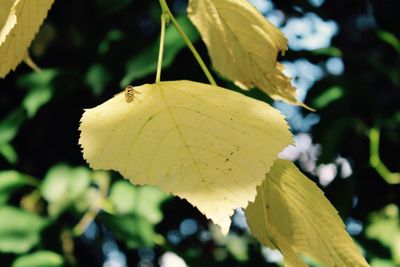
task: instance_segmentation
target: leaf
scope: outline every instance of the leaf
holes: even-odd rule
[[[5,0],[0,2],[0,74],[0,78],[6,77],[10,70],[14,70],[18,64],[22,61],[27,54],[27,50],[34,37],[38,31],[40,26],[43,22],[54,0]]]
[[[4,157],[9,164],[15,165],[16,164],[18,160],[18,156],[15,149],[14,148],[11,144],[7,143],[0,143],[0,155]]]
[[[263,245],[280,249],[285,259],[286,266],[303,266],[288,263],[298,256],[292,252],[301,253],[318,261],[325,267],[344,266],[369,266],[356,247],[351,238],[345,230],[344,224],[334,208],[326,198],[323,193],[316,185],[300,172],[292,162],[283,160],[277,160],[272,167],[261,187],[257,187],[257,196],[254,203],[250,203],[245,212],[252,233]]]
[[[39,251],[26,255],[24,255],[19,257],[13,262],[12,267],[60,267],[64,266],[64,261],[61,255],[51,251]]]
[[[155,234],[154,226],[162,220],[163,216],[161,209],[161,203],[169,197],[166,194],[157,188],[150,186],[135,186],[126,181],[118,181],[111,187],[109,199],[114,205],[116,212],[115,216],[102,214],[101,218],[104,222],[113,232],[118,238],[126,241],[131,248],[137,248],[145,246],[150,247],[154,246]]]
[[[161,203],[167,199],[169,195],[167,195],[156,187],[148,186],[139,186],[141,187],[134,186],[130,183],[125,181],[118,181],[111,187],[109,199],[113,203],[118,214],[132,214],[132,213],[145,218],[151,223],[156,224],[160,222],[163,218],[163,214],[161,211]]]
[[[29,176],[26,175],[14,170],[7,170],[5,171],[0,171],[0,196],[2,197],[4,201],[7,201],[8,197],[17,189],[24,186],[28,185],[32,185],[32,181]],[[0,202],[0,206],[2,204],[1,200]]]
[[[376,240],[387,248],[390,249],[394,262],[400,263],[400,255],[398,252],[400,248],[400,218],[399,216],[400,212],[398,207],[394,204],[389,204],[378,211],[372,212],[369,216],[369,221],[365,229],[366,236],[370,239]]]
[[[38,243],[40,239],[40,232],[46,221],[42,218],[34,214],[9,206],[2,206],[0,209],[0,251],[8,253],[25,253]]]
[[[318,96],[313,100],[313,106],[320,109],[320,108],[324,108],[334,102],[340,99],[344,96],[344,88],[339,86],[331,86],[325,90]]]
[[[52,167],[46,175],[41,185],[41,193],[44,199],[49,202],[48,211],[51,216],[57,216],[75,201],[84,194],[89,187],[90,183],[90,175],[91,173],[89,169],[84,167],[78,167],[72,168],[64,164],[60,164]]]
[[[224,233],[229,232],[230,218],[235,208],[247,206],[248,201],[253,200],[256,194],[256,186],[261,183],[277,155],[282,149],[292,142],[292,138],[282,114],[267,104],[219,87],[188,81],[172,81],[135,87],[136,93],[134,103],[126,103],[122,93],[95,108],[86,110],[81,120],[81,136],[79,142],[83,149],[84,157],[93,169],[111,169],[119,172],[134,184],[145,184],[154,185],[164,190],[187,200],[222,228]]]
[[[268,21],[249,3],[245,0],[190,0],[188,10],[189,17],[200,33],[206,45],[214,67],[221,74],[231,80],[233,80],[241,87],[250,88],[257,87],[263,90],[275,100],[282,100],[292,104],[299,105],[306,107],[304,104],[296,100],[295,89],[290,82],[290,78],[286,77],[283,73],[284,66],[277,62],[277,53],[287,51],[287,40],[281,31]]]
[[[377,34],[380,39],[394,48],[399,55],[400,53],[400,41],[396,36],[396,35],[390,32],[382,30],[378,30],[377,33]]]
[[[155,234],[154,225],[145,218],[134,214],[125,214],[117,216],[110,215],[106,213],[102,213],[98,216],[103,222],[112,232],[117,238],[126,242],[129,248],[154,247]]]
[[[45,69],[38,72],[33,72],[22,76],[18,79],[17,83],[19,87],[29,88],[28,89],[27,93],[21,105],[26,109],[28,118],[33,118],[37,112],[41,107],[49,102],[53,96],[53,83],[55,79],[59,74],[58,70],[50,69]]]

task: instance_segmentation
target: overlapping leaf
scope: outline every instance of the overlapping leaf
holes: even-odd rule
[[[345,230],[343,223],[334,208],[325,197],[322,191],[311,181],[300,172],[292,162],[283,160],[277,160],[272,167],[261,187],[257,187],[257,196],[254,203],[250,203],[245,212],[253,235],[263,244],[270,247],[279,249],[285,257],[286,266],[299,266],[295,262],[299,260],[297,252],[311,257],[326,267],[345,266],[370,266],[360,254],[352,240]]]
[[[122,93],[93,109],[86,110],[82,118],[80,143],[83,149],[84,157],[94,169],[115,169],[135,184],[148,184],[157,186],[164,190],[187,200],[221,227],[225,233],[229,230],[230,218],[235,208],[247,206],[248,201],[254,200],[256,193],[256,186],[261,183],[279,152],[293,140],[282,115],[267,104],[219,87],[187,81],[175,81],[149,84],[134,88],[137,92],[133,103],[126,103]]]
[[[27,54],[27,50],[29,46],[46,16],[54,0],[2,0],[0,3],[0,78],[2,78],[9,73],[10,70],[14,70],[18,64],[22,61]]]
[[[269,94],[273,98],[277,100],[282,100],[297,105],[305,105],[296,100],[295,89],[290,83],[290,79],[283,74],[283,65],[277,62],[277,53],[280,51],[284,52],[287,48],[287,40],[281,31],[269,22],[250,4],[245,0],[190,0],[188,9],[189,17],[199,31],[208,49],[213,65],[217,71],[227,78],[237,82],[248,88],[257,87]]]

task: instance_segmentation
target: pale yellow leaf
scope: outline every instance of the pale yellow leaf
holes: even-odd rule
[[[315,259],[324,267],[348,266],[357,267],[369,266],[358,250],[353,241],[346,231],[343,223],[336,210],[325,197],[322,191],[310,180],[300,172],[292,162],[284,160],[277,160],[271,168],[261,187],[257,187],[257,196],[254,203],[250,203],[245,212],[252,233],[261,243],[267,246],[280,249],[285,258],[286,266],[294,266],[288,261],[293,262],[295,255],[289,251],[295,251]],[[290,248],[282,246],[281,239],[285,239]]]
[[[23,60],[27,53],[27,50],[40,27],[46,17],[49,10],[54,0],[2,0],[0,3],[0,78],[5,77],[10,71],[15,69],[19,63]]]
[[[292,86],[289,78],[283,74],[283,65],[277,62],[277,56],[278,52],[287,50],[287,40],[281,31],[269,22],[249,3],[245,0],[189,0],[188,14],[190,19],[199,31],[208,49],[214,68],[224,76],[234,81],[242,87],[249,88],[258,87],[277,100],[282,100],[297,105],[306,106],[302,103],[296,100],[295,88]]]
[[[267,104],[219,87],[188,81],[172,81],[135,87],[135,99],[130,103],[126,103],[124,94],[119,94],[95,108],[86,110],[82,118],[80,143],[83,149],[84,157],[93,169],[111,169],[119,172],[135,184],[148,184],[157,186],[163,190],[185,199],[220,226],[225,234],[229,230],[230,218],[235,208],[247,206],[248,202],[254,200],[256,193],[256,186],[260,184],[280,151],[292,142],[292,137],[282,114]]]

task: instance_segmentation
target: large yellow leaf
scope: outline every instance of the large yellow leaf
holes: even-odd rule
[[[283,160],[277,160],[272,167],[261,187],[257,187],[257,196],[254,203],[250,203],[245,212],[252,233],[262,244],[274,248],[278,248],[284,256],[286,266],[298,266],[292,264],[298,256],[293,251],[309,256],[319,262],[323,267],[350,266],[369,266],[359,252],[351,238],[345,230],[344,225],[336,210],[325,197],[323,193],[316,185],[300,172],[292,162]]]
[[[54,0],[2,0],[0,3],[0,78],[2,78],[9,73],[10,70],[14,70],[19,63],[26,57],[28,48],[39,28],[46,16]]]
[[[293,140],[283,116],[276,110],[267,104],[219,87],[188,81],[172,81],[135,87],[135,100],[127,104],[122,93],[95,108],[86,110],[82,118],[80,128],[81,132],[80,143],[83,149],[84,157],[93,169],[111,169],[119,172],[135,184],[148,184],[157,186],[164,190],[187,200],[222,228],[225,234],[229,229],[231,216],[235,208],[247,206],[248,202],[254,200],[256,193],[256,186],[261,183],[279,152]]]
[[[283,65],[277,62],[277,53],[280,51],[284,52],[287,48],[287,40],[281,31],[269,22],[249,3],[245,0],[190,0],[188,10],[189,17],[200,33],[208,49],[214,68],[224,76],[248,88],[257,87],[268,93],[271,97],[277,100],[282,100],[292,104],[305,106],[304,104],[296,100],[295,89],[291,84],[290,79],[283,74]]]

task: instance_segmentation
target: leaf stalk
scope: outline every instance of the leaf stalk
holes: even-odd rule
[[[217,85],[213,77],[199,54],[190,40],[177,21],[170,10],[166,2],[166,0],[159,0],[162,10],[163,14],[167,14],[169,19],[173,22],[172,23],[177,30],[181,37],[184,41],[192,53],[199,65],[203,71],[208,80],[211,85],[217,86]]]
[[[161,79],[161,73],[163,56],[164,44],[165,37],[166,19],[165,13],[164,12],[161,16],[161,29],[160,42],[158,59],[156,77],[156,83],[159,83]]]

